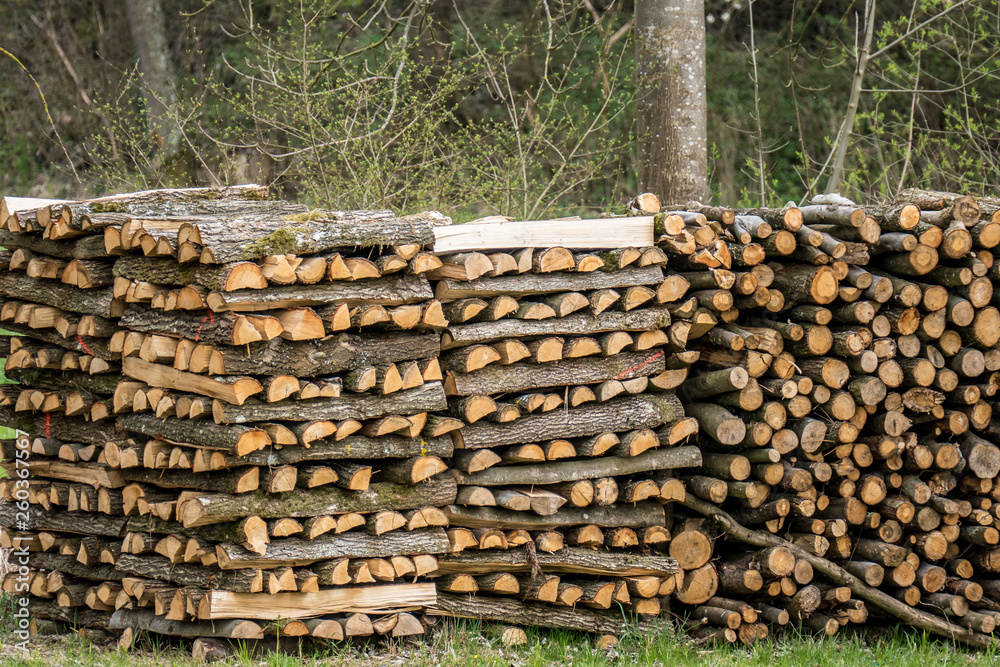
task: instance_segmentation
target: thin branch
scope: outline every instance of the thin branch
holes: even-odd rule
[[[850,135],[853,130],[854,122],[859,104],[861,88],[870,51],[870,47],[875,28],[875,12],[876,0],[870,0],[870,4],[866,2],[866,25],[864,35],[864,43],[858,55],[856,68],[852,84],[852,88],[846,116],[837,141],[837,153],[833,165],[833,170],[827,186],[827,192],[837,192],[842,181]]]

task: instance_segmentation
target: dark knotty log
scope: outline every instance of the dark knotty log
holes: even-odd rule
[[[563,272],[543,274],[525,274],[464,281],[442,280],[435,286],[435,299],[488,298],[499,296],[519,297],[542,294],[548,295],[559,292],[577,292],[585,290],[616,289],[661,283],[664,278],[662,270],[655,266],[634,268],[604,273],[600,271],[589,273]]]
[[[59,621],[88,630],[97,629],[107,629],[111,616],[110,612],[77,607],[67,607],[61,606],[54,600],[46,600],[31,596],[28,607],[33,617],[55,620]]]
[[[96,315],[107,318],[113,318],[121,315],[125,306],[124,301],[113,299],[112,289],[83,289],[53,281],[37,280],[20,273],[6,273],[0,276],[0,293],[5,297],[50,305],[66,311]]]
[[[406,415],[447,409],[447,399],[440,382],[431,382],[418,387],[384,396],[365,394],[344,395],[336,398],[316,399],[292,402],[282,401],[271,403],[249,400],[239,406],[219,401],[213,403],[213,416],[217,424],[238,424],[252,422],[334,420],[354,419],[363,420],[390,414]]]
[[[135,555],[122,553],[115,563],[115,569],[128,574],[163,581],[167,581],[183,586],[190,586],[206,589],[215,589],[249,593],[263,591],[263,577],[260,569],[252,568],[230,571],[224,571],[199,565],[172,563],[169,559],[149,554]]]
[[[462,596],[444,593],[438,595],[436,606],[429,609],[428,613],[435,615],[482,619],[510,623],[567,629],[584,632],[595,632],[619,635],[629,628],[635,628],[641,631],[645,624],[605,614],[568,607],[556,607],[549,604],[525,602],[493,597],[473,596]]]
[[[365,280],[354,282],[341,282],[271,287],[266,290],[245,289],[228,292],[210,292],[206,300],[208,307],[215,311],[228,311],[249,312],[289,307],[316,306],[328,304],[367,305],[400,305],[423,302],[434,298],[425,276],[394,275],[374,280]]]
[[[464,448],[471,449],[509,444],[526,443],[549,439],[588,436],[607,431],[621,432],[642,428],[649,428],[677,421],[684,416],[679,400],[672,394],[645,394],[610,401],[597,405],[587,405],[568,411],[555,410],[541,415],[527,415],[509,424],[477,423],[466,427],[456,433]]]
[[[525,484],[549,484],[632,474],[649,471],[701,466],[701,451],[695,447],[675,447],[677,448],[649,450],[633,457],[621,457],[605,456],[583,461],[573,461],[532,465],[508,466],[498,466],[467,475],[453,469],[452,474],[459,484],[479,486],[501,486]]]
[[[220,452],[205,451],[212,470],[248,465],[274,467],[304,462],[337,459],[369,459],[406,458],[423,455],[443,457],[451,457],[454,451],[450,437],[426,438],[406,438],[391,436],[370,437],[360,436],[349,436],[340,440],[328,439],[313,441],[309,447],[285,447],[281,449],[266,448],[238,457],[227,456]],[[197,472],[198,459],[196,454],[195,463]]]
[[[789,549],[797,559],[806,560],[817,571],[839,585],[849,587],[854,595],[909,625],[921,628],[950,639],[957,639],[969,645],[986,648],[997,644],[992,638],[967,630],[938,617],[910,606],[881,591],[869,587],[847,571],[828,560],[814,555],[777,536],[744,528],[723,511],[701,500],[688,496],[682,504],[706,517],[726,533],[739,541],[761,547],[783,546]]]
[[[278,254],[312,254],[341,248],[386,246],[411,244],[430,245],[434,243],[433,226],[451,223],[450,219],[434,211],[398,218],[386,217],[385,211],[325,211],[319,210],[296,215],[278,215],[244,216],[233,219],[204,218],[188,226],[198,234],[190,239],[203,247],[202,262],[219,263],[255,259]],[[181,241],[186,228],[182,226],[178,236]]]
[[[250,467],[236,468],[217,474],[194,473],[186,470],[154,470],[143,468],[132,468],[124,470],[122,474],[126,481],[152,484],[161,488],[176,489],[193,489],[223,493],[240,493],[257,490],[259,481],[259,467]]]
[[[665,308],[636,309],[627,313],[617,312],[603,312],[596,316],[580,315],[536,321],[530,321],[513,319],[479,323],[450,327],[442,334],[440,347],[444,350],[468,345],[495,342],[503,339],[555,335],[590,335],[603,332],[626,331],[650,331],[668,327],[671,321],[669,311]]]
[[[78,561],[75,555],[64,555],[51,550],[47,552],[33,552],[28,555],[28,566],[37,569],[43,569],[53,572],[57,572],[74,577],[104,582],[122,581],[123,573],[112,566],[104,565],[85,565]]]
[[[234,639],[263,639],[264,635],[261,625],[249,620],[184,621],[180,620],[171,620],[157,616],[151,610],[133,609],[119,609],[111,616],[108,627],[113,630],[123,630],[127,629],[142,630],[162,635],[188,637],[214,637]]]
[[[116,260],[113,271],[115,276],[160,285],[200,285],[210,290],[219,291],[231,291],[242,288],[266,289],[268,285],[259,267],[251,262],[237,262],[228,264],[210,265],[199,264],[193,265],[180,264],[174,259],[162,259],[134,256],[126,256]]]
[[[576,359],[567,359],[543,365],[531,364],[492,365],[472,373],[448,373],[445,382],[445,390],[450,395],[494,394],[508,392],[518,392],[539,388],[596,383],[613,379],[622,380],[645,376],[658,375],[665,370],[665,355],[660,351],[616,354],[608,357]]]
[[[319,340],[291,342],[278,338],[265,342],[250,345],[249,354],[246,347],[220,346],[213,351],[210,373],[231,375],[246,374],[271,375],[291,374],[297,377],[316,377],[368,366],[381,366],[397,362],[438,356],[440,349],[440,337],[433,334],[398,333],[394,334],[338,335]]]
[[[286,494],[292,497],[274,496],[261,492],[236,496],[221,494],[182,494],[183,505],[180,517],[186,527],[229,521],[252,515],[264,518],[309,517],[350,512],[411,509],[429,506],[440,506],[453,503],[457,493],[455,481],[447,475],[439,475],[423,483],[416,485],[401,485],[389,483],[373,483],[366,491],[349,491],[337,488],[321,487],[311,490],[306,494]]]
[[[554,515],[540,516],[526,512],[512,511],[494,507],[466,507],[451,505],[444,509],[451,526],[498,528],[505,530],[546,530],[553,527],[583,525],[595,525],[601,528],[642,528],[665,525],[663,506],[653,501],[644,501],[640,503],[591,507],[585,509],[563,508]]]
[[[15,233],[0,230],[0,246],[10,249],[23,248],[30,251],[64,259],[93,259],[109,257],[103,237],[99,236],[89,236],[69,241],[57,241],[49,240],[37,234]]]
[[[119,416],[118,423],[122,428],[156,438],[165,439],[175,443],[214,448],[240,456],[261,449],[272,442],[269,436],[261,429],[242,426],[221,426],[205,420],[162,420],[148,414],[126,414]],[[105,441],[113,439],[110,435]]]
[[[480,574],[500,571],[507,572],[530,572],[535,562],[547,572],[621,577],[626,576],[669,576],[677,571],[677,561],[666,556],[644,555],[627,552],[616,553],[580,548],[565,547],[554,553],[529,553],[522,549],[448,555],[439,558],[438,572],[442,574],[453,574],[457,573]]]
[[[386,558],[393,556],[446,553],[451,549],[445,530],[439,528],[409,532],[390,532],[379,536],[358,532],[350,532],[337,535],[329,535],[311,540],[292,538],[272,541],[268,546],[266,555],[258,555],[240,546],[229,544],[219,544],[216,548],[219,567],[224,570],[251,568],[271,568],[307,565],[318,561],[339,558]]]
[[[240,345],[261,340],[261,335],[244,317],[231,313],[214,313],[163,311],[153,310],[138,304],[132,304],[125,311],[119,321],[120,326],[129,330],[170,335],[200,343],[232,345]]]
[[[0,525],[10,527],[17,525],[19,530],[53,531],[77,534],[119,537],[123,534],[126,521],[126,517],[115,517],[98,513],[88,513],[68,512],[54,509],[46,512],[32,510],[28,512],[27,521],[20,521],[25,517],[19,517],[15,502],[0,503]]]
[[[35,368],[23,368],[15,370],[4,369],[6,377],[23,385],[38,388],[56,390],[66,390],[71,389],[94,394],[113,394],[121,378],[112,374],[104,375],[92,375],[76,372],[64,372]]]
[[[8,408],[0,408],[0,422],[7,427],[23,431],[29,435],[100,446],[109,441],[114,439],[116,434],[114,424],[108,421],[101,423],[87,422],[80,418],[69,418],[49,413],[43,415],[28,413],[10,413]]]

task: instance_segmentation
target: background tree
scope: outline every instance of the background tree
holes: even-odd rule
[[[166,21],[161,0],[126,0],[125,5],[130,34],[139,58],[140,78],[146,102],[147,125],[153,139],[165,156],[171,155],[176,151],[179,140],[178,130],[171,118],[177,103],[175,87],[175,75],[168,43]]]
[[[691,200],[704,200],[708,197],[706,63],[705,56],[705,9],[703,0],[635,0],[636,98],[638,117],[638,154],[639,190],[656,193],[663,203],[683,204]]]

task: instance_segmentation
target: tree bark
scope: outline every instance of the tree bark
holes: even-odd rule
[[[169,620],[161,616],[155,616],[152,611],[141,609],[118,609],[111,617],[108,628],[113,630],[136,629],[163,635],[187,637],[214,637],[234,639],[263,639],[264,634],[261,626],[252,620],[204,621],[191,621]]]
[[[449,458],[454,452],[451,437],[423,438],[406,438],[391,436],[370,437],[360,436],[350,436],[339,441],[328,439],[313,441],[309,448],[301,447],[285,447],[281,449],[267,448],[250,453],[242,457],[226,457],[218,462],[219,469],[243,465],[274,467],[312,461],[325,461],[333,459],[356,459],[360,460],[398,458],[405,458],[424,455]]]
[[[428,614],[464,618],[472,618],[527,625],[568,629],[576,631],[620,635],[630,629],[641,631],[647,624],[622,618],[619,612],[603,614],[595,611],[588,611],[574,607],[558,607],[543,603],[523,602],[502,598],[482,596],[456,595],[443,593],[438,595],[436,606],[428,610]]]
[[[502,296],[520,297],[534,295],[621,288],[644,285],[653,285],[662,282],[664,278],[662,270],[655,266],[606,272],[600,271],[585,273],[562,272],[542,274],[525,274],[485,278],[469,281],[441,280],[435,287],[435,296],[439,299],[455,299],[475,297],[484,299]]]
[[[262,448],[272,441],[262,430],[241,426],[221,426],[205,420],[161,420],[150,414],[131,413],[119,416],[118,423],[121,428],[176,443],[222,450],[240,456]],[[105,441],[113,439],[110,435]]]
[[[450,395],[467,396],[477,394],[487,395],[509,392],[519,392],[538,388],[597,383],[613,379],[622,380],[645,376],[657,375],[665,371],[665,357],[662,351],[651,350],[643,352],[617,354],[612,356],[564,360],[544,365],[532,364],[492,365],[471,373],[448,373],[445,384],[446,392]]]
[[[83,289],[54,281],[37,280],[22,273],[13,272],[0,275],[0,293],[6,297],[54,306],[63,310],[72,312],[97,315],[107,318],[119,317],[124,310],[125,302],[114,299],[110,288],[102,289]]]
[[[400,333],[396,334],[341,334],[314,341],[289,342],[279,338],[251,345],[248,354],[246,346],[216,346],[210,373],[237,375],[241,374],[272,375],[290,374],[300,378],[328,375],[367,366],[382,366],[397,362],[434,357],[440,353],[440,337],[435,334]]]
[[[631,311],[627,313],[615,312],[604,312],[596,316],[583,314],[537,321],[529,321],[513,319],[479,323],[450,327],[442,334],[441,347],[445,350],[468,345],[494,342],[509,338],[580,334],[587,335],[604,332],[623,331],[649,331],[668,327],[671,322],[670,312],[665,308],[650,308]]]
[[[171,563],[169,559],[154,554],[121,554],[115,564],[117,570],[131,575],[175,583],[181,586],[191,586],[204,589],[215,589],[251,593],[263,590],[263,577],[260,569],[246,569],[227,571],[196,565]]]
[[[290,538],[272,541],[268,546],[266,555],[262,556],[237,545],[225,543],[216,545],[219,567],[224,570],[251,568],[271,569],[284,566],[295,567],[312,564],[318,561],[342,558],[381,558],[425,554],[442,554],[450,551],[450,544],[443,528],[434,528],[429,530],[408,532],[396,531],[377,536],[361,532],[349,532],[337,535],[326,535],[313,540]]]
[[[621,457],[604,456],[588,460],[516,466],[499,466],[468,475],[453,470],[452,474],[460,485],[493,486],[548,484],[604,477],[628,475],[656,470],[696,467],[701,464],[701,451],[695,447],[677,447],[651,450],[633,457]]]
[[[214,311],[250,312],[277,308],[324,305],[329,303],[354,305],[399,305],[423,302],[435,298],[425,276],[392,275],[384,278],[351,282],[320,283],[309,285],[271,286],[267,290],[243,289],[228,292],[214,291],[207,296],[207,304]]]
[[[655,193],[665,205],[706,200],[708,192],[706,71],[705,66],[705,13],[703,0],[640,0],[635,6],[639,172],[639,190]]]
[[[214,403],[213,414],[217,424],[236,424],[252,422],[334,420],[352,419],[363,420],[390,414],[403,415],[447,409],[447,400],[440,382],[433,382],[408,390],[401,391],[385,396],[366,394],[354,394],[333,398],[298,401],[281,401],[272,403],[250,400],[239,406],[218,401]]]
[[[350,491],[337,488],[321,487],[311,490],[306,494],[287,494],[276,496],[261,492],[237,495],[215,494],[194,494],[183,506],[181,519],[186,527],[229,521],[252,515],[264,518],[309,517],[350,512],[364,512],[411,509],[429,506],[440,506],[452,503],[457,495],[457,487],[453,479],[446,475],[438,475],[424,483],[416,485],[401,485],[389,483],[373,483],[364,491]]]
[[[665,525],[665,516],[662,504],[652,501],[644,501],[639,503],[602,506],[580,509],[562,509],[552,516],[540,516],[525,512],[507,510],[493,507],[464,507],[453,505],[444,508],[451,526],[474,528],[498,528],[502,530],[546,530],[556,527],[583,525],[595,525],[601,528],[642,528]]]
[[[70,241],[56,241],[50,240],[39,234],[15,233],[0,230],[0,246],[9,249],[24,248],[33,252],[64,259],[89,259],[104,258],[110,256],[106,250],[103,235],[87,236]]]
[[[677,421],[684,416],[679,400],[672,394],[653,395],[645,394],[610,401],[597,405],[587,405],[567,411],[557,410],[538,415],[528,415],[508,424],[478,423],[464,427],[458,433],[464,448],[471,449],[504,445],[535,442],[548,439],[561,439],[593,435],[607,431],[621,432],[641,428],[650,428]]]
[[[0,503],[0,525],[10,527],[17,525],[19,529],[39,531],[55,531],[75,534],[122,537],[126,521],[126,517],[114,517],[98,513],[69,512],[61,510],[42,511],[38,508],[31,509],[27,522],[18,521],[16,503]]]
[[[320,210],[300,215],[278,216],[246,216],[235,220],[229,217],[208,219],[193,225],[198,235],[196,242],[204,248],[201,259],[205,263],[207,250],[211,264],[262,258],[269,255],[286,254],[311,254],[343,248],[387,246],[411,244],[433,245],[435,239],[433,229],[435,225],[450,224],[450,219],[436,212],[428,212],[397,218],[385,216],[386,211],[326,211]]]
[[[554,553],[537,552],[532,555],[522,549],[456,554],[439,558],[438,574],[482,574],[496,572],[531,572],[536,564],[546,573],[565,573],[615,577],[636,576],[669,576],[677,572],[678,567],[675,559],[663,556],[618,552],[613,553],[581,548],[565,547]]]

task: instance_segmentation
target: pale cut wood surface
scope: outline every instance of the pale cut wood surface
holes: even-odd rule
[[[651,246],[653,242],[653,216],[623,218],[579,220],[508,221],[434,227],[435,242],[433,250],[437,253],[446,253],[496,249],[561,247],[575,249],[590,249]]]
[[[231,619],[251,617],[257,620],[264,620],[310,618],[332,613],[385,613],[420,607],[434,606],[437,602],[436,587],[431,583],[418,584],[382,585],[362,588],[332,589],[309,593],[248,594],[213,590],[206,593],[209,600],[206,619]]]

